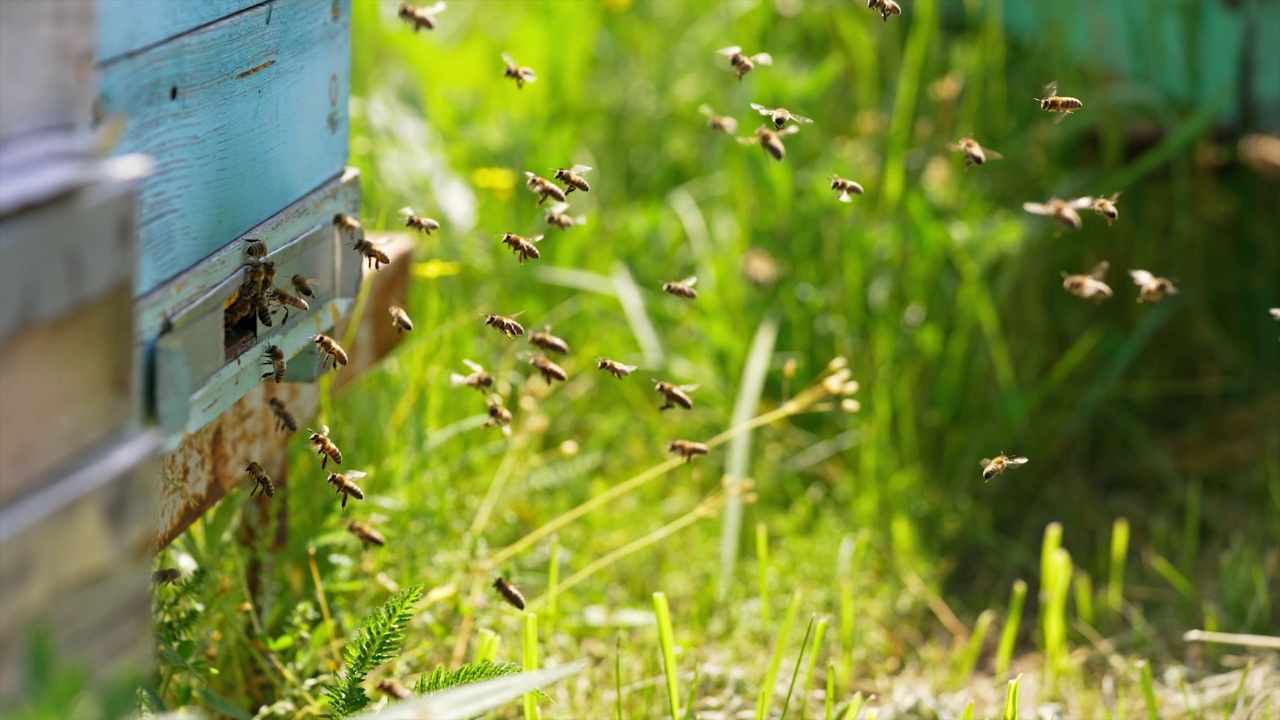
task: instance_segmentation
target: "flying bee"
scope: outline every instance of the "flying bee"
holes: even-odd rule
[[[857,182],[841,177],[837,174],[833,174],[831,182],[830,188],[839,192],[838,200],[842,202],[852,202],[852,195],[864,195],[864,188]]]
[[[529,359],[529,364],[539,371],[550,386],[556,380],[563,382],[567,381],[567,374],[563,368],[554,362],[542,355],[536,355]]]
[[[540,258],[540,252],[535,245],[543,239],[544,235],[538,235],[526,238],[513,233],[506,233],[500,236],[501,242],[513,250],[521,265],[526,260]]]
[[[749,282],[758,287],[767,287],[773,284],[777,280],[779,273],[777,261],[765,250],[759,247],[752,247],[743,255],[743,272]]]
[[[263,240],[256,238],[242,238],[247,244],[246,251],[246,255],[251,258],[264,258],[268,253],[268,248]]]
[[[340,450],[336,445],[329,437],[329,429],[327,425],[322,425],[321,433],[307,428],[312,433],[310,437],[309,442],[313,449],[317,450],[318,455],[322,456],[322,469],[326,469],[328,460],[333,459],[336,465],[342,464],[342,454]]]
[[[1095,212],[1106,219],[1108,226],[1112,225],[1114,221],[1118,219],[1118,210],[1115,205],[1122,193],[1116,192],[1108,197],[1095,197],[1092,207]]]
[[[947,145],[949,149],[963,154],[966,169],[972,165],[983,165],[989,159],[999,159],[1003,157],[1000,153],[984,147],[975,139],[971,137],[962,137],[958,142]]]
[[[359,220],[353,216],[342,213],[338,213],[334,215],[333,223],[340,231],[354,232],[361,229],[361,224]]]
[[[781,139],[782,137],[793,134],[799,131],[799,127],[795,125],[790,125],[780,130],[774,131],[764,126],[759,127],[752,136],[736,138],[739,143],[746,145],[759,143],[766,153],[778,160],[782,160],[785,156],[785,147]]]
[[[414,326],[406,311],[400,306],[393,305],[389,307],[389,313],[392,320],[392,325],[396,328],[398,335],[404,331],[412,331]]]
[[[275,492],[274,484],[270,478],[265,472],[261,465],[255,462],[249,461],[246,467],[246,472],[253,478],[255,485],[251,492],[250,497],[254,497],[255,493],[263,495],[267,497],[273,497]]]
[[[568,203],[557,203],[551,206],[545,218],[548,224],[563,230],[568,229],[576,225],[581,225],[587,222],[587,217],[582,215],[574,216],[570,216],[565,213],[569,208]]]
[[[1063,273],[1063,287],[1072,294],[1082,298],[1100,300],[1110,298],[1112,294],[1112,290],[1103,280],[1110,264],[1106,261],[1100,261],[1086,274],[1071,274]]]
[[[1270,308],[1269,312],[1274,319],[1280,321],[1280,308]]]
[[[291,283],[296,292],[301,296],[311,297],[314,298],[316,294],[313,280],[301,274],[296,274],[291,278]]]
[[[352,519],[348,526],[349,532],[361,540],[366,549],[370,545],[385,546],[386,540],[382,534],[367,524]]]
[[[526,605],[524,596],[516,587],[502,577],[497,577],[494,582],[493,586],[505,600],[509,604],[520,610],[524,610]]]
[[[709,451],[708,447],[703,443],[687,440],[673,440],[669,442],[669,451],[674,454],[684,457],[687,463],[691,463],[692,459],[698,455],[706,455]]]
[[[697,282],[697,276],[691,276],[680,281],[668,281],[663,284],[663,292],[687,299],[696,299],[698,294],[694,287]]]
[[[518,66],[513,56],[508,53],[503,53],[502,58],[506,65],[503,77],[512,78],[517,85],[518,89],[522,89],[525,83],[529,83],[536,82],[537,78],[535,73],[531,68],[527,67]]]
[[[569,347],[566,341],[550,333],[551,326],[547,325],[543,331],[537,331],[530,333],[529,342],[533,345],[543,349],[562,354],[567,354],[569,351]]]
[[[490,314],[481,314],[486,318],[485,324],[493,327],[507,336],[508,338],[523,335],[525,331],[523,327],[514,319],[522,314],[523,310],[510,316],[505,316]]]
[[[755,110],[760,114],[764,116],[770,117],[776,129],[782,129],[789,121],[796,124],[810,124],[814,121],[807,117],[793,113],[785,108],[769,108],[757,103],[751,103],[750,107]]]
[[[406,218],[405,227],[424,233],[429,236],[434,231],[440,228],[439,222],[431,218],[416,215],[411,207],[406,206],[397,211]]]
[[[564,202],[566,198],[565,192],[552,182],[531,172],[525,171],[527,179],[526,185],[532,192],[540,196],[537,205],[541,206],[545,200],[549,197],[559,202]]]
[[[261,364],[265,365],[269,365],[273,368],[268,372],[262,375],[261,379],[265,380],[272,377],[277,384],[282,382],[287,369],[286,357],[284,351],[276,345],[272,344],[267,347],[265,353],[265,358]]]
[[[664,396],[665,404],[659,408],[661,412],[677,406],[691,411],[694,403],[688,394],[696,390],[699,385],[676,385],[668,382],[655,379],[655,390]]]
[[[171,584],[176,581],[181,577],[181,570],[177,568],[165,568],[153,572],[151,576],[151,582],[154,584]]]
[[[1065,227],[1076,230],[1080,229],[1082,222],[1078,210],[1092,206],[1094,201],[1092,197],[1082,197],[1071,200],[1064,200],[1054,197],[1043,203],[1025,202],[1022,207],[1028,213],[1052,217]]]
[[[269,399],[269,405],[277,421],[277,428],[283,431],[290,433],[297,432],[298,426],[295,417],[287,409],[283,401],[273,397]]]
[[[368,475],[361,471],[351,471],[344,474],[330,472],[327,482],[334,486],[336,492],[342,496],[341,505],[344,509],[349,498],[353,497],[358,500],[364,500],[363,490],[353,481]]]
[[[362,255],[367,261],[367,266],[379,271],[382,265],[390,265],[391,259],[383,250],[378,247],[384,241],[380,240],[376,241],[368,239],[364,237],[359,237],[354,242],[352,246],[354,250]]]
[[[1045,86],[1044,90],[1046,94],[1046,98],[1034,98],[1039,104],[1043,111],[1061,113],[1054,123],[1059,123],[1075,110],[1081,108],[1083,104],[1079,99],[1073,97],[1057,96],[1058,82],[1051,82]]]
[[[610,359],[601,357],[597,358],[598,368],[619,379],[625,377],[636,370],[638,366],[632,365],[627,365]]]
[[[1007,456],[1002,453],[991,459],[982,459],[980,464],[983,468],[982,474],[984,481],[988,481],[1004,472],[1006,469],[1018,467],[1028,462],[1028,458],[1024,457],[1015,457]]]
[[[736,77],[739,81],[757,65],[764,66],[772,65],[773,59],[769,53],[760,53],[748,56],[743,53],[741,46],[731,46],[717,50],[717,53],[727,57],[735,72]]]
[[[1134,281],[1139,287],[1139,296],[1136,302],[1158,302],[1166,295],[1176,294],[1178,290],[1169,279],[1158,277],[1145,270],[1130,270],[1129,273]]]
[[[699,107],[699,112],[708,118],[708,126],[714,130],[730,135],[734,135],[738,127],[738,122],[735,118],[728,116],[718,116],[715,112],[709,105],[704,104]]]
[[[510,437],[512,433],[510,426],[513,420],[513,416],[511,412],[502,405],[500,398],[494,396],[490,398],[487,410],[490,419],[484,425],[485,428],[497,427],[501,428],[502,432],[505,436]]]
[[[309,337],[309,339],[316,344],[319,350],[324,356],[322,370],[327,370],[331,359],[332,360],[334,369],[340,364],[345,366],[348,362],[348,355],[338,343],[331,337],[321,334],[317,334]]]
[[[268,290],[266,296],[269,300],[274,302],[285,310],[285,314],[282,321],[282,325],[286,323],[289,315],[289,308],[293,308],[301,311],[309,310],[309,304],[301,298],[293,295],[277,287],[273,287]]]
[[[566,196],[576,190],[584,192],[590,191],[590,184],[581,176],[593,169],[589,166],[579,164],[567,169],[561,168],[555,170],[554,178],[565,185],[565,194]]]
[[[384,694],[399,700],[407,700],[412,699],[413,695],[410,691],[398,682],[392,679],[383,679],[377,683],[376,688]]]
[[[900,15],[902,11],[900,5],[894,0],[869,0],[868,5],[869,8],[880,12],[884,21],[887,22],[891,15]]]
[[[450,382],[454,387],[467,386],[483,392],[492,387],[494,380],[493,376],[487,372],[483,366],[468,359],[462,361],[472,370],[471,374],[464,376],[458,373],[451,373]]]
[[[434,30],[437,21],[434,16],[444,11],[448,5],[442,1],[426,7],[416,7],[408,3],[403,3],[399,6],[398,15],[412,25],[415,33],[421,29]]]

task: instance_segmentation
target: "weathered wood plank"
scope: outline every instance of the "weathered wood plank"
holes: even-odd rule
[[[125,129],[117,151],[150,153],[157,161],[156,172],[143,183],[139,211],[140,254],[135,290],[142,296],[182,272],[341,171],[347,155],[350,52],[350,0],[328,4],[271,0],[142,52],[104,63],[99,95],[105,115],[125,118]]]
[[[187,0],[105,0],[98,3],[96,59],[100,64],[173,38],[259,4],[263,0],[200,0],[194,3]]]
[[[59,0],[55,2],[0,2],[0,85],[4,94],[4,102],[0,104],[0,143],[28,132],[88,125],[94,96],[93,55],[95,3],[91,0]]]

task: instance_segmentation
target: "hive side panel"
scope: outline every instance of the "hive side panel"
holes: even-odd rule
[[[259,4],[262,0],[200,0],[196,2],[170,2],[160,3],[155,0],[98,0],[98,11],[96,60],[101,63],[163,42]]]

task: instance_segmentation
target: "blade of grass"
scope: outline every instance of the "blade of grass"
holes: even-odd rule
[[[1121,517],[1116,519],[1113,523],[1110,551],[1110,560],[1107,595],[1107,601],[1108,609],[1113,617],[1119,617],[1123,609],[1125,568],[1130,534],[1129,524],[1126,518]]]
[[[765,523],[761,522],[756,525],[755,537],[756,545],[757,567],[761,625],[767,629],[771,623],[771,605],[768,584],[768,529]]]
[[[855,720],[864,705],[865,701],[861,691],[855,693],[844,713],[843,720]]]
[[[1090,576],[1080,568],[1076,568],[1074,576],[1075,602],[1078,620],[1087,625],[1092,626],[1094,621],[1093,603],[1094,592]]]
[[[963,686],[972,674],[976,666],[990,628],[996,616],[995,610],[986,609],[978,617],[971,637],[959,659],[955,681],[957,685]]]
[[[553,536],[550,555],[547,586],[546,621],[548,637],[552,635],[557,614],[557,597],[560,562],[560,546],[557,537]]]
[[[780,720],[785,720],[796,683],[800,673],[804,653],[808,645],[809,640],[813,633],[816,619],[816,615],[811,615],[797,658],[782,710]]]
[[[815,628],[813,648],[806,671],[804,684],[802,690],[802,699],[800,710],[799,720],[803,720],[807,706],[804,700],[808,698],[811,687],[819,649],[821,648],[827,625],[829,621],[829,617],[825,615],[819,619]]]
[[[996,677],[1007,676],[1021,620],[1028,587],[1026,582],[1020,579],[1014,582],[1009,607],[1007,620],[1001,634],[997,652],[996,665]]]
[[[1006,697],[1003,716],[1004,720],[1018,720],[1018,701],[1019,685],[1023,674],[1020,674],[1008,682]]]
[[[1138,664],[1141,675],[1141,686],[1145,701],[1149,720],[1159,720],[1160,715],[1158,710],[1151,667],[1147,661],[1141,659]]]
[[[824,720],[833,720],[836,666],[834,662],[829,661],[827,665],[827,674],[826,691],[824,701],[825,709],[824,716]]]
[[[529,611],[525,616],[523,640],[523,664],[525,672],[537,671],[539,662],[538,649],[537,615]],[[525,694],[523,704],[525,720],[539,720],[540,716],[536,695],[531,692]]]
[[[623,720],[622,690],[621,671],[621,636],[615,637],[615,661],[614,665],[615,677],[615,709],[616,713],[615,720]]]
[[[801,590],[795,590],[781,628],[777,634],[776,647],[768,669],[758,702],[757,715],[758,720],[763,720],[767,715],[772,703],[778,675],[785,652],[787,640],[801,601],[802,595]]]
[[[659,632],[659,640],[664,672],[666,681],[670,709],[673,720],[680,717],[679,707],[678,672],[675,657],[673,632],[668,601],[664,592],[655,592],[653,596]]]

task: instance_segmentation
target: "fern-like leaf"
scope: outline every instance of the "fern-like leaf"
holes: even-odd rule
[[[361,684],[370,672],[379,666],[395,658],[404,639],[404,632],[412,617],[414,607],[422,595],[423,585],[415,585],[393,596],[367,618],[354,638],[348,642],[344,650],[345,667],[332,684],[327,684],[323,693],[331,710],[326,717],[338,720],[356,714],[371,703]]]
[[[524,669],[520,665],[513,663],[498,663],[487,660],[477,664],[465,664],[455,670],[449,672],[444,665],[439,666],[429,677],[423,673],[413,688],[415,694],[420,695],[429,694],[477,682],[519,673]],[[543,699],[551,701],[541,690],[534,689],[533,693]]]

